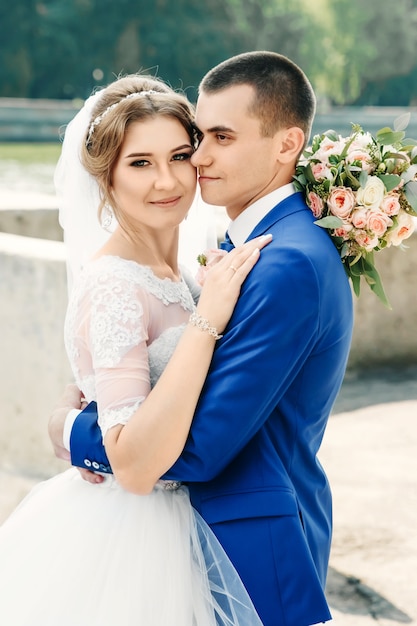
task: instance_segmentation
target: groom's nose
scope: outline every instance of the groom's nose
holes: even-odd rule
[[[196,150],[192,155],[191,159],[191,163],[196,167],[203,167],[211,164],[212,160],[208,152],[206,145],[203,140],[201,140]]]

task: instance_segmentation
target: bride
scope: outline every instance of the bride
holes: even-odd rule
[[[0,623],[10,626],[134,626],[255,626],[262,625],[240,580],[212,532],[190,504],[187,488],[179,483],[159,480],[182,452],[216,341],[227,324],[242,284],[269,238],[259,238],[227,254],[208,274],[200,298],[188,272],[180,268],[177,260],[179,225],[186,216],[195,195],[196,173],[190,161],[194,146],[193,112],[187,100],[156,79],[135,75],[118,79],[95,97],[91,118],[78,136],[83,166],[100,188],[101,219],[113,218],[116,226],[109,238],[74,280],[65,325],[65,343],[76,383],[88,401],[97,400],[101,431],[113,472],[98,486],[84,481],[75,467],[35,487],[0,529]]]

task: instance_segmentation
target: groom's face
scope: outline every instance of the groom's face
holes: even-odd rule
[[[192,158],[192,163],[199,169],[199,180],[203,200],[210,204],[226,207],[229,217],[233,220],[248,206],[277,187],[276,180],[279,168],[276,156],[277,134],[273,137],[265,137],[260,133],[260,120],[249,112],[254,96],[254,89],[248,85],[236,85],[212,94],[202,93],[199,97],[196,110],[196,123],[202,135],[199,146]]]

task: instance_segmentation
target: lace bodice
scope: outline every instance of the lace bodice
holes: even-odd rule
[[[65,323],[65,344],[76,383],[83,392],[88,401],[96,400],[98,405],[99,423],[104,437],[108,429],[117,424],[125,424],[148,394],[162,372],[173,352],[198,296],[198,289],[186,271],[182,271],[183,279],[179,282],[158,278],[149,267],[139,265],[135,262],[112,256],[105,256],[88,263],[71,295]]]

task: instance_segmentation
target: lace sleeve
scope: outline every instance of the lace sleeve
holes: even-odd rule
[[[104,437],[108,429],[118,424],[125,424],[150,391],[147,339],[147,301],[145,291],[131,280],[129,275],[123,277],[116,271],[109,271],[96,275],[92,274],[88,278],[78,299],[75,332],[77,348],[77,369],[81,380],[92,379],[95,388],[91,392],[98,404],[99,423]]]

